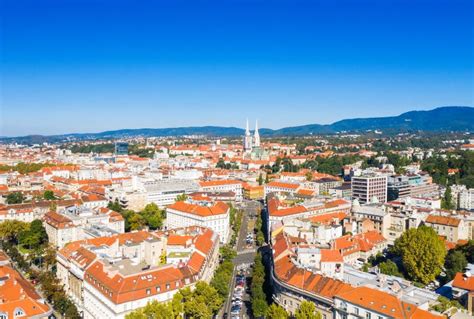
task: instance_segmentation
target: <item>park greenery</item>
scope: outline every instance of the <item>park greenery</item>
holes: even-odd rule
[[[20,270],[25,277],[34,282],[37,282],[40,290],[45,298],[53,307],[55,311],[66,318],[75,319],[81,318],[75,305],[67,296],[60,281],[55,275],[56,267],[56,249],[48,243],[48,238],[41,221],[37,220],[27,223],[14,220],[10,220],[0,223],[0,235],[2,248],[12,261],[16,268]]]

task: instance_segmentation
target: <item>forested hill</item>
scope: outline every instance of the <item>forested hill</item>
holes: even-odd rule
[[[446,106],[427,111],[410,111],[397,116],[388,117],[370,118],[346,119],[326,125],[316,124],[281,128],[276,130],[263,128],[259,131],[262,136],[288,136],[345,132],[362,132],[370,130],[379,130],[389,133],[424,131],[440,132],[445,131],[474,131],[474,107]],[[1,142],[16,142],[30,144],[46,142],[59,142],[67,140],[80,140],[114,138],[133,137],[141,136],[146,137],[178,136],[191,135],[224,136],[239,136],[244,134],[244,130],[236,127],[204,126],[198,127],[156,128],[124,129],[94,133],[85,133],[48,136],[34,135],[19,137],[6,137],[0,138]]]

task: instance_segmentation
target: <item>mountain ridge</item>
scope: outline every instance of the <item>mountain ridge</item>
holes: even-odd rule
[[[466,106],[443,106],[431,110],[411,111],[403,113],[397,116],[345,119],[337,121],[331,124],[311,124],[273,129],[263,128],[258,130],[262,136],[283,136],[288,135],[293,136],[315,134],[328,134],[342,132],[361,132],[371,130],[379,130],[391,132],[430,131],[440,132],[447,131],[474,131],[474,107]],[[88,140],[112,138],[137,137],[141,136],[148,137],[182,136],[187,135],[228,136],[238,136],[244,134],[244,129],[235,127],[209,126],[192,126],[188,127],[154,128],[125,129],[111,130],[95,133],[74,133],[44,136],[40,135],[32,135],[13,137],[0,137],[1,142],[16,142],[30,144],[46,142],[61,142],[69,140]]]

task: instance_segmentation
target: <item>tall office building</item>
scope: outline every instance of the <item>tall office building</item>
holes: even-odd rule
[[[360,176],[356,176],[352,177],[351,185],[352,193],[352,198],[358,200],[360,204],[370,203],[376,201],[382,203],[387,202],[387,176],[371,175],[364,175]]]

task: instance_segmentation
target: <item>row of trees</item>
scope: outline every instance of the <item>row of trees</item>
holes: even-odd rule
[[[294,319],[321,319],[321,314],[318,312],[314,303],[306,300],[304,300],[299,306],[296,311],[294,315]],[[266,319],[286,319],[290,318],[289,313],[283,308],[277,304],[273,303],[268,308],[266,315]]]
[[[206,319],[211,318],[217,313],[221,306],[223,301],[216,290],[206,283],[201,281],[202,282],[197,282],[194,290],[187,288],[182,289],[173,296],[172,301],[165,303],[161,303],[157,301],[153,301],[147,304],[145,307],[132,312],[125,317],[128,319],[147,319],[151,318],[160,319],[170,319],[183,318]]]
[[[77,319],[81,318],[75,305],[67,296],[60,282],[55,275],[56,253],[55,248],[48,244],[47,235],[41,221],[36,220],[31,223],[25,223],[12,220],[0,223],[0,237],[2,237],[2,248],[7,254],[18,268],[23,272],[28,279],[38,282],[41,291],[46,300],[51,304],[56,311],[67,318],[73,319]],[[17,249],[18,245],[30,248],[27,254],[23,254]]]
[[[254,260],[254,267],[252,276],[251,287],[251,300],[253,316],[257,318],[265,316],[268,308],[268,305],[265,292],[264,292],[263,288],[265,280],[265,267],[264,267],[261,253],[259,252],[256,256]]]
[[[200,319],[205,319],[212,318],[219,311],[228,295],[234,267],[232,261],[236,254],[230,245],[226,245],[220,248],[221,262],[219,266],[216,270],[213,278],[210,284],[203,282],[197,282],[194,290],[187,288],[182,289],[174,295],[172,301],[165,303],[160,303],[156,301],[150,302],[143,308],[137,310],[127,315],[126,319],[146,319],[150,318],[163,319],[189,318]]]
[[[231,239],[230,237],[229,245],[233,247],[236,243],[237,241],[237,237],[241,227],[243,217],[243,213],[241,210],[237,209],[231,205],[230,206],[230,214],[229,212],[230,218],[230,223],[232,230]]]

